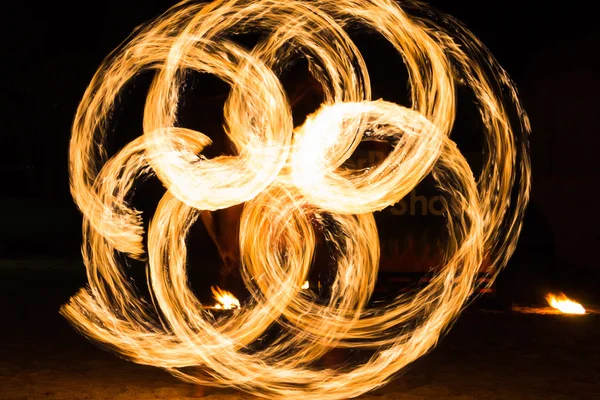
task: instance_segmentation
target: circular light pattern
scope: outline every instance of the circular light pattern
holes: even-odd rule
[[[131,41],[108,58],[95,75],[76,113],[70,149],[71,192],[84,216],[84,259],[90,284],[60,310],[81,332],[136,362],[164,368],[184,380],[204,385],[227,386],[269,397],[336,399],[356,396],[387,383],[396,372],[432,348],[473,292],[474,280],[484,259],[499,272],[514,250],[529,192],[528,123],[510,80],[479,41],[453,19],[415,4],[402,7],[390,0],[258,1],[224,0],[207,4],[181,3],[137,32]],[[378,308],[368,304],[376,283],[380,249],[373,212],[397,203],[429,174],[449,200],[445,207],[449,237],[443,267],[430,283],[413,296],[402,295]],[[226,318],[215,320],[187,287],[185,237],[201,211],[226,208],[245,202],[240,228],[241,272],[252,299]],[[198,154],[212,142],[206,134],[178,126],[177,115],[181,85],[188,71],[214,74],[232,87],[224,109],[226,130],[239,155],[207,159]],[[366,63],[345,30],[358,24],[388,40],[402,57],[409,72],[412,105],[408,108],[372,98]],[[103,150],[108,117],[125,84],[144,70],[155,70],[144,112],[143,134],[107,160]],[[457,86],[470,89],[481,116],[487,158],[477,178],[449,136],[455,119]],[[296,56],[308,59],[311,72],[324,88],[325,103],[294,131],[289,103],[277,77]],[[316,244],[315,224],[323,226],[327,242],[337,257],[337,272],[325,303],[301,288],[307,278]],[[139,178],[154,173],[167,188],[148,230],[148,254],[144,254],[141,215],[126,202]],[[380,165],[365,171],[348,170],[342,166],[365,137],[389,141],[395,148]],[[153,305],[140,299],[124,273],[119,254],[147,261]],[[316,360],[335,347],[372,350],[369,361],[335,368],[317,368]],[[251,32],[261,32],[261,41],[249,51],[228,38]],[[279,336],[266,346],[258,346],[271,326],[279,326]]]

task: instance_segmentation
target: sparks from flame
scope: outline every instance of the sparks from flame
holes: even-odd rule
[[[357,396],[388,382],[396,372],[430,350],[468,300],[484,255],[499,272],[514,250],[529,192],[529,164],[526,139],[530,127],[509,78],[473,34],[444,14],[430,20],[412,16],[391,0],[242,1],[219,0],[209,4],[181,3],[147,26],[102,65],[86,91],[75,116],[70,147],[71,192],[84,217],[84,257],[89,285],[60,310],[82,333],[138,363],[164,368],[179,378],[203,385],[228,386],[266,397],[337,399]],[[398,202],[429,174],[452,201],[445,205],[449,233],[444,266],[433,280],[413,297],[400,296],[378,309],[367,306],[375,286],[379,257],[379,241],[373,213]],[[252,299],[229,318],[214,324],[187,285],[185,236],[201,210],[217,210],[245,202],[240,227],[241,272]],[[177,125],[177,108],[182,80],[188,70],[214,74],[232,87],[224,110],[227,132],[240,156],[206,159],[197,156],[211,142],[209,136]],[[404,58],[412,90],[410,108],[371,98],[370,79],[363,58],[344,28],[357,23],[384,36]],[[148,68],[157,72],[146,99],[142,134],[109,160],[102,152],[109,114],[125,83]],[[482,174],[475,177],[449,135],[454,121],[457,84],[470,91],[482,117],[487,152]],[[324,88],[325,102],[300,128],[293,129],[291,110],[277,75],[300,52],[311,62],[311,71]],[[342,249],[328,304],[316,303],[309,293],[299,294],[307,277],[315,246],[314,222],[321,213],[332,219],[325,233],[332,248]],[[140,215],[126,203],[137,179],[154,173],[169,190],[159,204],[148,231],[147,255],[142,244],[144,233]],[[368,130],[373,138],[394,142],[395,148],[383,162],[369,171],[340,170]],[[161,317],[136,295],[115,253],[148,261],[149,286]],[[375,354],[366,362],[348,369],[316,368],[314,362],[333,347],[375,350]],[[254,352],[240,351],[260,339],[273,322],[283,327],[281,336],[272,346]],[[253,29],[264,33],[264,39],[250,51],[224,38]],[[406,4],[418,13],[425,6]]]
[[[555,295],[550,293],[545,297],[549,305],[563,313],[568,314],[585,314],[586,312],[585,308],[580,304],[570,299],[562,293]]]

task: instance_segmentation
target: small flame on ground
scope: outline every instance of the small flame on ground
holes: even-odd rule
[[[565,295],[561,293],[557,296],[553,294],[549,294],[545,297],[550,306],[558,310],[563,313],[570,314],[585,314],[586,312],[583,306],[576,302],[571,300]]]
[[[211,290],[217,303],[212,307],[215,309],[221,309],[228,310],[240,308],[240,303],[238,299],[230,292],[223,290],[218,287],[211,287]]]
[[[309,281],[305,281],[302,285],[301,288],[302,289],[309,289]]]

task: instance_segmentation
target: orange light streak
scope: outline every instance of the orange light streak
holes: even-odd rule
[[[431,349],[474,291],[474,281],[484,258],[499,272],[514,250],[529,192],[528,121],[509,78],[479,41],[452,18],[424,19],[408,14],[424,6],[408,4],[406,10],[391,0],[286,0],[218,0],[207,5],[183,2],[141,29],[132,40],[102,64],[85,93],[75,116],[70,147],[71,192],[84,217],[84,257],[89,285],[60,310],[85,335],[112,348],[134,362],[163,368],[184,380],[204,385],[228,386],[268,398],[300,398],[339,399],[357,396],[387,383],[395,373]],[[395,204],[430,174],[449,200],[445,212],[449,237],[443,269],[415,296],[402,295],[377,309],[368,305],[375,286],[379,261],[379,242],[373,212]],[[186,235],[201,211],[225,208],[245,202],[240,228],[242,275],[252,297],[229,317],[214,322],[186,284]],[[187,70],[214,74],[232,87],[224,109],[226,131],[240,155],[208,159],[197,156],[211,141],[206,134],[177,126],[180,86]],[[372,98],[367,66],[345,29],[356,23],[386,38],[403,58],[409,73],[411,104],[407,107]],[[102,151],[109,115],[125,84],[144,70],[156,71],[144,109],[143,134],[108,159]],[[324,88],[325,102],[302,126],[294,130],[289,103],[276,74],[301,52],[311,62],[311,72]],[[487,157],[481,174],[476,177],[450,137],[455,115],[457,86],[470,90],[481,117]],[[313,222],[326,216],[331,220],[325,233],[329,244],[338,254],[337,274],[327,304],[316,302],[310,291],[304,290],[316,242]],[[154,173],[168,190],[158,206],[148,231],[147,254],[142,245],[144,232],[140,214],[126,202],[138,178]],[[340,169],[368,132],[369,137],[392,142],[395,150],[377,166],[364,172]],[[117,253],[136,259],[146,259],[154,305],[143,303],[126,277]],[[315,361],[332,348],[372,349],[376,353],[366,363],[347,368],[316,368]],[[286,329],[270,347],[253,352],[241,351],[259,339],[274,322]],[[264,33],[263,39],[250,51],[225,38],[252,30]]]

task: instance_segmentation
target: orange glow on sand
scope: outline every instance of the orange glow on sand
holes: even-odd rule
[[[208,4],[182,3],[137,31],[134,38],[103,62],[85,93],[75,116],[70,147],[71,193],[83,215],[83,256],[89,284],[60,309],[62,314],[86,336],[113,349],[133,362],[162,368],[185,381],[205,385],[233,387],[252,394],[272,398],[329,400],[355,397],[389,382],[397,372],[430,350],[465,306],[484,258],[497,274],[514,251],[529,193],[530,171],[527,146],[529,124],[510,79],[476,37],[446,15],[425,19],[408,14],[425,6],[406,4],[406,10],[390,0],[241,1],[221,0]],[[449,232],[440,272],[417,294],[402,295],[374,308],[368,304],[379,272],[380,246],[373,212],[392,206],[413,190],[427,176],[431,176],[449,200],[444,211]],[[202,210],[217,210],[244,203],[240,226],[241,273],[251,298],[241,306],[230,298],[217,301],[237,309],[216,321],[188,288],[186,235]],[[200,154],[212,141],[203,133],[179,126],[177,112],[186,70],[213,74],[232,88],[224,108],[226,130],[239,155],[208,159]],[[345,29],[356,24],[381,35],[401,55],[409,72],[411,100],[407,107],[373,98],[366,63]],[[147,69],[156,73],[146,97],[142,133],[109,159],[103,151],[112,109],[127,82]],[[277,76],[299,54],[309,61],[311,72],[323,87],[325,102],[302,126],[294,128],[288,99]],[[472,92],[472,102],[477,106],[487,151],[480,176],[475,176],[451,137],[458,87]],[[337,251],[337,270],[328,302],[317,302],[311,290],[303,290],[316,246],[315,225],[320,224],[332,249]],[[136,181],[153,173],[167,188],[146,233],[139,213],[128,202]],[[356,171],[341,167],[364,138],[388,141],[395,149],[375,168]],[[320,368],[317,361],[334,347],[370,350],[374,355],[361,365]],[[123,258],[146,260],[152,303],[141,300],[126,274]],[[261,41],[250,50],[229,40],[238,33],[261,31]],[[280,337],[267,347],[249,351],[273,324],[279,325]]]

